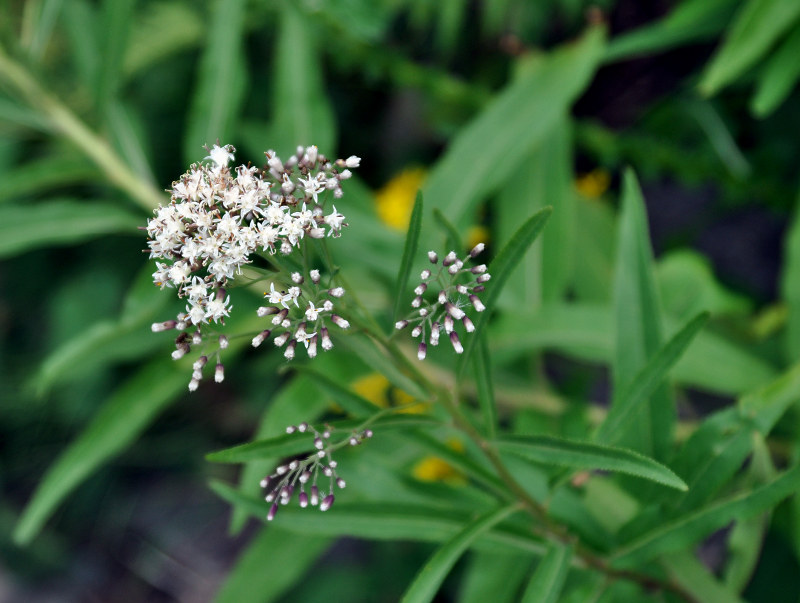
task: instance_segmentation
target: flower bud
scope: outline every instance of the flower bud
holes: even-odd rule
[[[268,521],[272,521],[274,518],[278,510],[278,503],[276,502],[271,506],[266,518],[267,518]]]
[[[215,382],[220,383],[224,381],[224,367],[222,363],[217,363],[215,370],[215,377],[214,375]]]
[[[329,494],[321,501],[320,506],[320,511],[326,511],[332,507],[334,500],[334,494]]]
[[[425,342],[424,341],[419,344],[418,348],[418,352],[417,356],[420,361],[424,360],[426,357],[427,350],[427,346]]]
[[[481,242],[476,245],[470,252],[470,257],[474,258],[478,255],[484,250],[485,246],[485,244]]]
[[[152,332],[162,332],[168,330],[174,329],[177,325],[177,321],[173,320],[163,322],[159,323],[152,323],[151,328]]]
[[[433,251],[429,251],[428,254],[428,258],[429,260],[432,264],[436,264],[438,261],[438,255]]]
[[[458,354],[462,354],[464,350],[462,345],[458,337],[456,332],[450,332],[450,340],[456,353]]]

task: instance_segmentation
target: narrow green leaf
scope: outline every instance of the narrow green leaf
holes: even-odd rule
[[[793,216],[784,241],[784,262],[780,282],[781,297],[788,307],[787,329],[784,348],[784,357],[789,364],[800,358],[800,193],[795,200],[795,207]]]
[[[643,197],[634,173],[629,168],[624,175],[614,287],[615,351],[612,366],[614,392],[611,413],[619,405],[624,391],[629,387],[639,372],[662,346],[661,313],[652,266],[652,256]],[[666,458],[672,442],[672,432],[675,421],[675,407],[670,391],[662,381],[646,404],[638,404],[633,419],[637,426],[636,430],[626,432],[621,444],[658,459]]]
[[[719,582],[716,578],[705,566],[702,562],[697,559],[691,551],[663,555],[659,562],[667,571],[672,580],[694,596],[697,601],[703,601],[723,603],[744,603],[741,599],[725,585]]]
[[[24,7],[21,37],[21,46],[27,50],[32,61],[39,62],[46,51],[63,4],[63,0],[39,0],[25,3]],[[6,5],[5,10],[10,12],[10,8]]]
[[[497,415],[492,378],[492,368],[485,332],[478,343],[473,360],[473,368],[476,384],[478,404],[481,411],[484,432],[489,439],[494,439],[496,434]]]
[[[470,556],[469,565],[464,573],[457,599],[461,603],[485,603],[489,600],[493,603],[517,603],[520,587],[527,575],[532,561],[531,556],[515,552],[505,554],[493,554],[478,552],[473,552]]]
[[[203,146],[212,144],[217,140],[224,144],[228,142],[234,131],[239,112],[243,102],[247,76],[243,47],[246,0],[217,0],[213,6],[209,30],[206,35],[207,43],[203,51],[188,114],[187,132],[184,140],[183,151],[186,163],[194,162],[203,156]]]
[[[63,199],[34,204],[16,205],[8,204],[0,206],[0,257],[10,257],[36,248],[69,244],[105,235],[121,233],[134,235],[138,233],[136,228],[143,223],[142,218],[122,208],[119,203],[90,202],[84,203],[68,199]]]
[[[81,156],[55,154],[14,166],[13,170],[4,174],[3,186],[0,190],[0,203],[28,195],[32,195],[53,189],[58,189],[73,184],[99,178],[97,168]]]
[[[800,61],[796,61],[800,53],[800,26],[795,28],[768,59],[758,78],[757,89],[751,103],[751,111],[758,117],[764,118],[782,104],[792,91],[800,78]]]
[[[571,303],[545,306],[537,310],[520,309],[512,315],[498,317],[489,330],[493,356],[500,363],[508,362],[510,358],[527,354],[532,350],[549,349],[590,362],[609,363],[614,355],[612,312],[606,305]],[[735,396],[761,386],[765,382],[776,378],[777,370],[748,347],[711,332],[700,332],[673,369],[673,377],[678,383],[696,386],[706,390]],[[677,332],[679,325],[666,317],[667,334]]]
[[[282,435],[254,441],[207,454],[205,460],[221,463],[235,463],[294,455],[313,450],[313,433],[299,434],[295,433]],[[396,429],[403,430],[424,427],[435,427],[441,425],[440,421],[427,416],[398,414],[386,416],[375,420],[370,426],[383,431]],[[341,436],[351,430],[360,426],[364,421],[351,421],[330,422],[335,438],[337,433]]]
[[[763,387],[742,397],[739,402],[739,409],[744,416],[752,420],[761,434],[766,435],[770,432],[789,407],[800,399],[800,364],[796,364],[774,381]]]
[[[121,156],[139,178],[156,187],[156,180],[150,164],[150,158],[152,154],[149,150],[146,138],[145,129],[138,116],[132,109],[124,103],[113,99],[108,101],[106,109],[107,124],[111,141]]]
[[[395,323],[400,315],[401,308],[406,302],[405,297],[405,293],[413,263],[417,255],[422,216],[423,200],[421,191],[418,191],[412,211],[405,241],[403,254],[400,265],[396,282],[395,299],[395,305],[392,317],[392,323]]]
[[[318,35],[313,29],[313,21],[301,13],[293,2],[281,4],[278,38],[276,42],[275,65],[272,76],[274,80],[272,135],[274,139],[270,144],[281,154],[292,154],[298,145],[317,145],[322,153],[334,154],[336,139],[336,124],[333,112],[328,102],[322,75],[323,69],[317,48]]]
[[[113,100],[117,97],[121,73],[121,68],[126,49],[134,12],[135,0],[103,0],[100,18],[99,27],[103,34],[98,41],[100,45],[98,49],[99,66],[93,88],[95,104],[96,108],[101,115],[105,114]]]
[[[109,399],[79,436],[73,441],[46,473],[25,509],[14,531],[14,540],[23,546],[33,539],[59,504],[97,468],[121,452],[137,438],[159,413],[165,409],[186,386],[186,374],[174,365],[159,358],[146,366],[130,379]]]
[[[441,542],[453,537],[464,525],[474,519],[474,515],[458,509],[406,503],[393,503],[384,501],[354,503],[337,500],[332,508],[323,514],[314,509],[303,509],[296,506],[281,507],[273,523],[282,529],[296,533],[323,536],[344,536],[376,540],[411,540],[431,542]],[[496,551],[500,547],[543,555],[546,549],[541,541],[530,536],[530,529],[515,524],[497,526],[483,534],[475,544],[478,549]],[[265,521],[269,505],[259,498],[245,495],[225,484],[213,480],[208,486],[219,496],[232,504],[240,506],[251,514]]]
[[[714,39],[723,31],[737,0],[684,0],[673,8],[670,13],[660,20],[643,26],[615,37],[610,41],[603,61],[607,63],[633,58],[640,58],[690,43]]]
[[[652,481],[681,490],[686,490],[687,486],[673,471],[652,459],[630,450],[593,443],[562,439],[550,436],[508,436],[496,441],[497,448],[502,452],[512,453],[536,462],[550,465],[621,472]]]
[[[414,580],[406,591],[402,599],[402,603],[425,603],[433,600],[443,581],[456,562],[478,536],[491,528],[512,513],[517,508],[505,506],[487,513],[470,523],[437,551],[421,569]]]
[[[283,595],[305,575],[333,541],[329,538],[291,534],[272,526],[261,530],[239,557],[214,599],[215,603],[267,603],[276,600]],[[290,559],[292,563],[277,563],[275,557],[277,553],[284,559]]]
[[[790,29],[800,16],[800,4],[794,0],[748,0],[738,11],[732,24],[726,33],[725,39],[707,67],[699,84],[701,92],[706,95],[714,94],[726,85],[732,82],[764,56],[779,38]]]
[[[694,338],[707,322],[708,314],[702,313],[689,322],[686,326],[669,340],[647,363],[637,374],[615,403],[596,434],[596,439],[602,442],[614,443],[625,438],[627,432],[641,427],[632,422],[637,413],[639,405],[646,404],[648,399],[655,391],[675,363],[683,354]]]
[[[800,487],[800,464],[784,472],[764,486],[743,492],[711,504],[691,514],[663,523],[651,531],[622,546],[613,556],[615,566],[621,567],[633,564],[639,565],[661,554],[680,550],[691,546],[735,519],[748,518],[773,507]]]
[[[522,598],[522,603],[557,603],[558,601],[569,571],[572,554],[572,547],[560,544],[552,544],[547,553],[539,563],[535,572],[528,584]]]
[[[560,120],[574,100],[589,83],[604,49],[604,31],[600,28],[592,28],[580,39],[561,48],[541,62],[539,66],[511,83],[469,124],[452,141],[442,159],[437,162],[426,182],[424,189],[426,204],[431,208],[438,208],[460,229],[469,225],[476,204],[503,183],[533,148],[540,144],[556,122]]]
[[[355,417],[363,417],[372,415],[379,411],[377,406],[349,389],[345,386],[336,382],[326,375],[314,369],[307,366],[300,366],[297,371],[313,380],[315,384],[321,389],[346,411],[346,412]]]
[[[433,217],[437,224],[444,233],[446,238],[445,243],[448,250],[454,250],[458,253],[463,247],[460,234],[456,228],[438,208],[433,209]]]
[[[375,344],[371,339],[360,335],[351,335],[337,340],[345,347],[354,353],[369,367],[382,374],[396,387],[404,391],[418,400],[428,400],[428,395],[417,382],[404,374],[397,367]]]
[[[495,306],[503,286],[513,271],[516,265],[544,227],[552,211],[548,206],[533,214],[517,231],[510,241],[506,244],[489,266],[492,282],[488,287],[483,299],[485,309],[480,315],[475,323],[475,330],[467,339],[462,356],[460,360],[458,373],[462,374],[472,352]]]

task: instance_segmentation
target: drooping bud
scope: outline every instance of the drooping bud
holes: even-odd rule
[[[162,332],[168,330],[174,329],[177,325],[177,321],[173,320],[163,322],[159,323],[152,323],[151,328],[152,332]]]
[[[458,337],[456,332],[450,332],[450,340],[456,353],[458,354],[462,354],[464,350],[462,345]]]
[[[329,494],[321,501],[320,506],[320,511],[326,511],[332,507],[334,500],[334,494]]]
[[[271,506],[266,518],[268,521],[272,521],[274,518],[278,510],[279,504],[276,502],[271,505]]]
[[[216,365],[215,372],[215,382],[220,383],[224,381],[224,367],[221,362]]]

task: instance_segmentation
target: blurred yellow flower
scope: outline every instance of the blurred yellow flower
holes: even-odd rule
[[[393,386],[384,375],[377,373],[372,373],[356,379],[351,385],[352,390],[359,395],[381,408],[386,408],[390,406],[402,406],[414,402],[415,398],[407,393]],[[427,412],[427,404],[419,404],[397,411],[398,413],[423,414]]]
[[[592,199],[601,197],[609,188],[611,179],[609,172],[601,168],[596,168],[590,172],[582,175],[577,178],[575,182],[575,186],[578,192],[584,197]]]
[[[376,210],[380,219],[390,227],[404,232],[408,226],[416,195],[426,176],[426,171],[422,168],[407,168],[394,177],[376,193]]]
[[[466,239],[468,249],[471,249],[480,243],[489,244],[490,240],[490,233],[488,228],[482,225],[476,225],[469,228]]]
[[[441,458],[433,456],[428,456],[419,461],[412,469],[412,474],[417,480],[424,481],[443,481],[455,485],[463,485],[466,481],[462,473]],[[446,443],[448,447],[458,452],[463,453],[464,449],[462,442],[454,438],[450,438]]]

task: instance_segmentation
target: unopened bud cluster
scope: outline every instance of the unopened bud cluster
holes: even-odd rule
[[[335,207],[326,216],[324,208],[326,190],[336,199],[342,196],[341,182],[351,177],[350,168],[361,164],[356,156],[331,162],[313,146],[297,148],[297,153],[284,162],[271,150],[266,152],[266,164],[262,169],[244,164],[232,169],[227,166],[234,158],[232,145],[215,146],[209,152],[209,163],[192,165],[186,173],[171,186],[171,203],[155,210],[155,217],[149,220],[146,228],[149,238],[150,257],[158,259],[153,277],[157,286],[177,288],[179,297],[187,297],[186,320],[195,325],[223,320],[231,309],[230,298],[219,291],[249,262],[253,253],[281,253],[287,255],[297,248],[304,237],[321,238],[327,235],[338,237],[346,223]]]
[[[331,443],[332,427],[326,426],[320,432],[306,422],[296,425],[291,425],[286,428],[286,433],[313,433],[315,450],[302,460],[295,460],[277,467],[274,473],[261,480],[260,485],[268,491],[264,499],[271,504],[266,519],[272,521],[281,505],[288,505],[297,490],[299,507],[317,506],[323,513],[333,506],[335,489],[344,489],[347,483],[337,474],[337,463],[332,456],[333,451],[347,445],[357,446],[365,439],[372,437],[373,433],[368,429],[353,432],[337,443]]]
[[[334,299],[342,297],[346,291],[340,287],[325,288],[320,286],[321,277],[318,270],[310,270],[310,283],[299,273],[295,272],[291,276],[293,285],[286,290],[277,290],[273,282],[270,286],[270,291],[264,293],[271,305],[259,307],[257,311],[259,316],[270,318],[271,326],[261,332],[252,339],[252,347],[257,347],[272,336],[274,345],[284,348],[284,355],[288,361],[294,358],[297,344],[302,342],[310,358],[317,356],[318,346],[325,352],[334,347],[327,326],[326,319],[342,329],[347,329],[350,325],[347,320],[334,313]]]
[[[409,318],[398,321],[395,325],[396,329],[402,329],[412,325],[412,336],[421,340],[418,347],[418,358],[422,360],[426,358],[428,345],[437,346],[443,331],[457,354],[463,353],[463,347],[455,328],[457,323],[461,323],[467,333],[474,331],[474,324],[465,310],[471,307],[477,312],[482,312],[486,308],[478,296],[486,289],[484,283],[491,279],[485,264],[466,267],[467,262],[477,257],[484,250],[484,244],[480,243],[473,248],[466,257],[460,260],[454,251],[450,251],[439,264],[439,256],[433,251],[428,251],[428,259],[435,268],[423,270],[420,276],[421,281],[414,291],[415,296],[411,303],[414,311]]]

